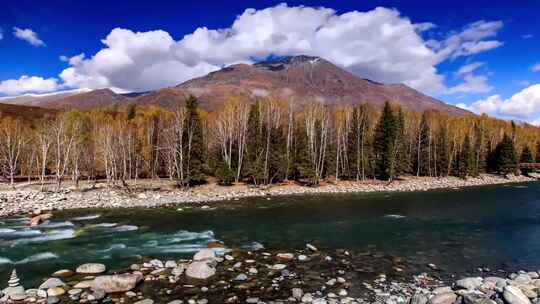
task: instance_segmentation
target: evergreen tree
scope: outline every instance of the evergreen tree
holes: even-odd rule
[[[396,163],[394,150],[395,148],[395,142],[397,127],[396,119],[391,108],[390,104],[386,102],[382,113],[376,128],[374,136],[375,173],[377,177],[383,180],[391,180],[396,176],[395,163]]]
[[[526,145],[523,150],[521,154],[520,161],[520,163],[533,163],[533,157],[530,149],[528,145]],[[521,169],[521,171],[524,175],[528,175],[531,171],[531,169],[527,169],[523,168],[525,169]]]
[[[300,121],[295,128],[295,140],[296,138],[295,147],[293,173],[294,176],[297,181],[301,181],[307,179],[310,183],[314,180],[316,175],[311,164],[311,160],[309,159],[308,142],[307,136],[304,124]]]
[[[467,135],[464,140],[459,156],[458,161],[458,176],[462,178],[466,178],[469,174],[470,175],[472,171],[474,155],[472,149],[471,150],[470,136]]]
[[[248,129],[246,151],[244,171],[244,176],[250,178],[256,185],[261,183],[264,178],[264,140],[261,123],[260,114],[260,104],[258,102],[251,106],[248,119]]]
[[[186,101],[186,124],[185,133],[183,137],[184,142],[183,146],[186,150],[186,153],[184,168],[186,168],[186,174],[184,184],[188,186],[194,184],[198,184],[205,181],[205,176],[204,172],[205,168],[205,148],[203,136],[203,130],[202,123],[199,111],[198,99],[191,94]]]
[[[271,134],[269,134],[270,138],[268,166],[268,183],[270,184],[277,181],[283,180],[285,178],[286,164],[287,166],[285,154],[286,142],[285,136],[280,128],[274,127],[269,130],[265,130]]]
[[[517,157],[512,138],[505,133],[502,140],[498,145],[496,149],[496,166],[498,174],[504,174],[515,173],[517,169]]]
[[[428,176],[432,176],[431,161],[431,140],[430,131],[431,133],[427,112],[423,112],[422,119],[420,124],[419,133],[417,139],[417,175]]]
[[[410,173],[411,164],[410,160],[409,149],[408,151],[409,139],[405,131],[405,116],[400,106],[397,116],[396,121],[397,122],[395,150],[396,152],[396,175],[400,175]]]
[[[443,177],[448,175],[450,158],[449,141],[448,129],[445,123],[441,123],[437,136],[437,161],[436,165],[438,174]]]
[[[484,132],[483,128],[480,123],[476,123],[474,129],[475,135],[475,139],[473,161],[471,175],[476,177],[481,173],[486,171],[486,158],[484,142]]]

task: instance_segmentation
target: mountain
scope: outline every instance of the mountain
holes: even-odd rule
[[[29,97],[1,98],[0,102],[24,105],[31,105],[51,109],[70,109],[89,110],[94,108],[132,102],[142,105],[160,105],[166,107],[173,107],[184,102],[185,98],[191,94],[197,96],[202,107],[210,111],[215,110],[229,98],[233,96],[244,98],[252,102],[267,96],[273,96],[293,100],[300,105],[315,102],[322,102],[330,106],[354,105],[367,102],[381,109],[386,101],[394,102],[403,106],[406,110],[419,112],[427,110],[434,110],[456,115],[468,114],[470,112],[445,103],[421,93],[403,84],[384,84],[361,78],[321,58],[301,55],[253,64],[235,64],[201,77],[190,80],[176,86],[149,92],[138,93],[118,94],[108,89],[103,89],[73,93],[48,94],[42,97]]]
[[[116,93],[109,89],[99,89],[83,93],[46,101],[39,104],[40,107],[52,109],[67,109],[90,110],[94,108],[110,106],[113,105],[118,104],[129,99],[129,98]]]
[[[211,73],[205,76],[187,81],[175,87],[155,91],[137,98],[136,102],[142,104],[156,104],[168,107],[183,101],[186,95],[192,94],[198,97],[202,107],[208,110],[214,110],[230,96],[240,96],[252,101],[271,95],[284,98],[291,98],[298,103],[303,104],[319,101],[332,106],[351,105],[367,102],[381,109],[386,101],[396,102],[409,111],[416,111],[435,110],[455,115],[467,114],[469,112],[438,100],[421,93],[403,84],[384,84],[361,78],[340,68],[326,60],[318,57],[302,56],[295,56],[273,61],[266,61],[252,65],[244,64],[236,64]]]
[[[31,120],[38,119],[47,115],[51,115],[51,116],[55,115],[57,111],[55,110],[31,106],[17,105],[0,103],[0,117],[8,116],[11,117],[21,118],[24,120]]]
[[[88,92],[92,90],[86,89],[77,89],[75,90],[63,91],[51,93],[37,94],[26,94],[18,96],[10,97],[0,97],[0,103],[9,104],[31,106],[39,106],[48,102],[60,99],[66,97]]]

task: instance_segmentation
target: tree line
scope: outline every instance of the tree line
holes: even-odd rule
[[[503,174],[518,173],[518,162],[540,162],[540,131],[536,127],[475,115],[455,116],[431,111],[422,113],[406,112],[396,104],[386,103],[382,111],[377,110],[367,103],[350,106],[332,108],[320,103],[298,105],[292,101],[271,97],[265,98],[253,104],[239,98],[230,97],[217,111],[207,112],[200,108],[196,98],[190,95],[183,104],[171,109],[152,106],[142,107],[132,104],[122,107],[101,108],[86,112],[72,110],[30,121],[0,116],[0,171],[4,179],[12,184],[19,179],[38,180],[43,187],[47,180],[54,180],[59,190],[64,180],[70,179],[78,185],[81,180],[97,181],[104,178],[109,185],[126,185],[126,181],[141,178],[169,178],[183,187],[204,183],[211,177],[216,177],[222,185],[242,181],[257,185],[267,185],[278,182],[294,180],[304,184],[315,185],[326,179],[351,180],[359,181],[369,179],[391,180],[406,175],[441,177],[451,175],[465,178],[487,172]]]

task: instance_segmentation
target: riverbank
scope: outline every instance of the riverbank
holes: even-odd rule
[[[308,243],[305,249],[292,252],[282,251],[250,251],[228,250],[218,243],[211,243],[208,249],[199,250],[191,259],[169,260],[147,259],[126,269],[109,272],[106,265],[93,263],[83,264],[73,269],[60,269],[34,288],[25,289],[16,273],[12,273],[7,288],[0,292],[0,302],[35,303],[86,303],[90,302],[150,304],[157,303],[181,304],[232,303],[325,303],[450,304],[460,303],[471,304],[526,304],[537,303],[540,284],[539,274],[535,271],[506,274],[503,270],[478,269],[479,276],[460,278],[456,281],[449,279],[452,275],[439,269],[433,264],[423,265],[425,271],[419,274],[410,274],[417,269],[403,258],[343,250],[323,252]]]
[[[294,184],[275,185],[265,189],[253,187],[247,185],[223,186],[212,184],[194,187],[188,190],[176,189],[171,181],[141,180],[129,183],[129,189],[108,189],[104,183],[91,186],[83,184],[80,189],[68,185],[65,189],[59,192],[41,192],[38,185],[19,184],[14,191],[5,185],[0,191],[0,218],[19,214],[38,213],[59,210],[97,208],[151,208],[169,206],[177,204],[206,204],[214,202],[227,201],[250,197],[265,197],[301,194],[363,193],[425,191],[437,189],[450,189],[477,186],[529,182],[537,180],[536,178],[521,176],[504,177],[496,175],[484,174],[477,178],[462,179],[454,177],[435,178],[425,177],[407,177],[390,183],[372,180],[364,182],[342,181],[322,185],[318,187],[306,187]]]

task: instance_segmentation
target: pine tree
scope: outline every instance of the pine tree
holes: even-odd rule
[[[481,173],[486,171],[486,159],[484,141],[484,131],[482,126],[478,123],[474,126],[475,138],[473,161],[473,165],[472,168],[471,175],[477,177]]]
[[[431,163],[431,138],[430,134],[431,132],[427,114],[425,111],[422,116],[418,137],[417,148],[417,176],[432,176]]]
[[[448,131],[447,127],[445,123],[441,123],[437,136],[437,160],[436,165],[439,176],[447,176],[449,173],[450,152],[449,147],[449,138]]]
[[[528,145],[526,145],[523,150],[521,154],[520,161],[520,163],[533,163],[533,157],[530,149]],[[528,175],[531,171],[530,169],[526,169],[525,168],[521,169],[521,171],[524,175]]]
[[[260,105],[259,102],[251,106],[248,121],[248,128],[245,163],[244,176],[250,178],[256,186],[261,183],[264,178],[264,140],[261,123],[260,114]]]
[[[462,178],[466,178],[469,174],[470,175],[472,171],[474,155],[472,149],[471,150],[470,136],[467,135],[464,140],[459,156],[458,165],[458,176]]]
[[[396,175],[400,175],[405,174],[410,172],[411,165],[409,152],[408,148],[409,140],[405,131],[405,117],[403,112],[401,108],[399,108],[397,116],[397,120],[396,141],[395,145],[396,157]]]
[[[302,122],[299,122],[295,129],[295,140],[296,138],[295,146],[294,161],[293,170],[293,174],[296,180],[301,181],[305,179],[309,180],[310,184],[316,175],[311,164],[311,161],[309,157],[308,141],[305,126]]]
[[[502,140],[498,145],[496,149],[496,166],[498,174],[504,174],[515,173],[517,169],[517,158],[516,153],[512,139],[512,138],[505,133]]]
[[[199,111],[198,99],[191,94],[186,101],[186,112],[187,112],[185,133],[183,138],[186,142],[182,145],[187,150],[185,154],[186,155],[184,167],[186,170],[186,174],[184,184],[187,186],[194,184],[198,184],[205,181],[205,176],[204,172],[205,166],[205,149],[203,135],[202,123]]]
[[[375,173],[377,177],[383,180],[392,180],[395,176],[396,172],[395,167],[395,152],[394,154],[396,133],[397,127],[396,119],[391,108],[390,104],[386,102],[374,134],[374,146],[375,168]]]

